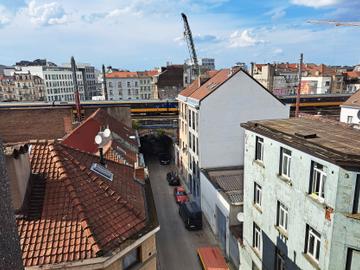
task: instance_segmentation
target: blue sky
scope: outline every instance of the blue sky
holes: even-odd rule
[[[133,70],[149,69],[163,65],[168,61],[174,63],[182,63],[188,56],[188,50],[182,37],[183,31],[183,23],[180,15],[181,11],[187,14],[194,37],[198,57],[214,57],[218,68],[230,66],[237,62],[256,62],[260,63],[279,61],[296,62],[303,51],[305,62],[351,65],[360,64],[360,27],[338,27],[331,25],[317,25],[306,23],[311,19],[328,19],[346,21],[360,21],[360,0],[200,0],[196,1],[186,0],[10,0],[0,0],[0,64],[12,64],[22,59],[32,60],[36,58],[45,58],[59,64],[68,62],[72,54],[80,62],[91,63],[99,68],[102,63],[115,67]]]

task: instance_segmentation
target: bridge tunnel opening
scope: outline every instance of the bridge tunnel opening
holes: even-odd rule
[[[159,159],[164,158],[169,159],[169,162],[172,163],[174,159],[174,150],[173,141],[172,137],[161,131],[158,130],[152,133],[144,135],[140,137],[140,145],[141,143],[140,151],[144,156],[146,163],[150,159]]]

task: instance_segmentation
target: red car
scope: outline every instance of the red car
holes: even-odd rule
[[[179,187],[175,187],[174,190],[174,195],[176,203],[179,203],[177,204],[183,203],[189,201],[189,199],[184,188],[180,186]]]

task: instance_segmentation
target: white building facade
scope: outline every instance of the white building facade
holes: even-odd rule
[[[346,102],[341,105],[340,122],[351,124],[360,125],[360,91],[358,91],[352,95]]]
[[[156,69],[151,71],[138,72],[116,71],[106,74],[106,78],[108,95],[109,100],[129,100],[133,99],[148,100],[153,99],[156,91],[155,77],[160,73]]]
[[[38,76],[44,81],[45,93],[45,101],[51,102],[58,101],[75,101],[74,90],[74,86],[72,73],[71,69],[66,67],[50,66],[22,66],[18,67],[23,71],[27,71],[34,75]],[[77,71],[76,73],[79,93],[80,95],[80,100],[85,100],[84,80],[82,71]]]
[[[208,80],[198,79],[180,93],[178,97],[180,113],[179,118],[179,143],[176,147],[176,159],[186,184],[194,196],[200,203],[200,186],[199,182],[200,168],[204,169],[235,166],[241,166],[243,162],[243,139],[244,133],[238,123],[252,119],[288,118],[289,114],[289,108],[281,102],[264,88],[246,72],[242,70],[223,69],[219,71]],[[200,84],[200,80],[206,81]]]
[[[248,270],[253,269],[300,269],[305,270],[321,269],[336,270],[340,269],[351,270],[360,269],[360,237],[356,232],[360,231],[359,206],[360,178],[359,155],[347,158],[351,151],[351,147],[343,148],[341,142],[352,136],[359,136],[359,132],[333,123],[329,129],[329,123],[299,118],[294,118],[287,120],[255,121],[242,124],[245,129],[244,202],[243,246],[240,250],[241,262],[240,269]],[[333,143],[334,150],[325,147],[329,142]],[[360,147],[358,142],[354,148]]]

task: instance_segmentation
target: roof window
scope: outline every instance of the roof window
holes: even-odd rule
[[[113,179],[113,173],[108,170],[108,169],[101,165],[96,163],[93,163],[91,166],[90,170],[107,179],[110,181],[114,180]]]

